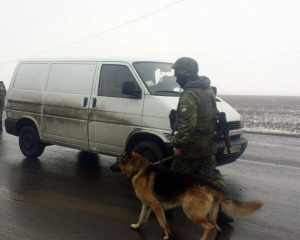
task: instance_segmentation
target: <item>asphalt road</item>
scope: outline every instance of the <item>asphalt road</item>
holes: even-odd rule
[[[47,147],[43,155],[38,159],[27,159],[21,153],[18,146],[18,138],[3,132],[0,136],[0,240],[44,240],[48,239],[67,240],[114,240],[118,239],[127,240],[144,240],[163,239],[163,233],[158,224],[154,215],[150,216],[148,223],[139,231],[130,230],[130,224],[137,222],[140,210],[141,204],[134,194],[130,180],[120,173],[114,173],[109,170],[109,166],[115,161],[115,157],[109,157],[104,155],[90,154],[66,148],[54,146]],[[249,141],[249,146],[244,155],[237,162],[219,167],[230,189],[232,197],[239,200],[245,200],[260,199],[265,205],[263,209],[249,219],[236,221],[231,224],[219,225],[224,230],[218,240],[232,239],[239,240],[263,240],[267,239],[278,240],[296,240],[300,239],[299,221],[300,217],[300,167],[299,154],[300,138],[278,137],[262,135],[245,134]],[[196,225],[186,218],[181,209],[175,209],[173,216],[168,218],[169,225],[173,233],[173,240],[185,239],[199,239],[203,232],[201,227]]]

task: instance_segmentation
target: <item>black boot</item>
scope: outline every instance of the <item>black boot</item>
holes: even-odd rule
[[[172,217],[173,215],[173,209],[168,209],[170,210],[165,210],[165,216],[168,217]]]
[[[218,223],[230,223],[234,221],[234,219],[230,218],[224,213],[221,211],[221,210],[220,208],[217,220]]]

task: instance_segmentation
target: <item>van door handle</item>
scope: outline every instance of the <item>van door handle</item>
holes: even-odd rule
[[[96,106],[97,100],[96,98],[93,98],[92,104],[92,108],[94,108]]]
[[[83,107],[86,107],[88,102],[88,98],[86,97],[84,97],[83,102]]]

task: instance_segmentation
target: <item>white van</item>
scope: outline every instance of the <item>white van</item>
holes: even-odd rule
[[[88,151],[117,156],[126,149],[137,149],[153,163],[158,160],[173,154],[173,147],[170,143],[171,131],[168,117],[171,109],[176,109],[181,90],[176,82],[171,68],[172,63],[134,59],[107,59],[91,58],[79,59],[33,59],[20,61],[17,65],[11,81],[7,98],[7,118],[5,122],[6,132],[19,137],[20,150],[27,157],[39,157],[43,152],[45,147],[53,144]],[[218,97],[217,104],[219,111],[226,113],[232,144],[230,157],[223,142],[218,143],[217,161],[219,165],[235,161],[247,147],[247,140],[243,138],[243,129],[241,117],[234,109]]]

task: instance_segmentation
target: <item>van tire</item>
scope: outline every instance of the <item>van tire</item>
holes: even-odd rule
[[[44,151],[45,147],[45,144],[41,142],[39,135],[37,131],[34,127],[30,126],[25,126],[21,131],[19,137],[19,146],[23,155],[24,155],[29,158],[36,158],[40,156],[41,156]]]
[[[138,153],[145,157],[149,160],[150,163],[154,163],[158,161],[163,159],[163,153],[160,147],[155,143],[151,141],[141,141],[134,147],[133,151]]]

